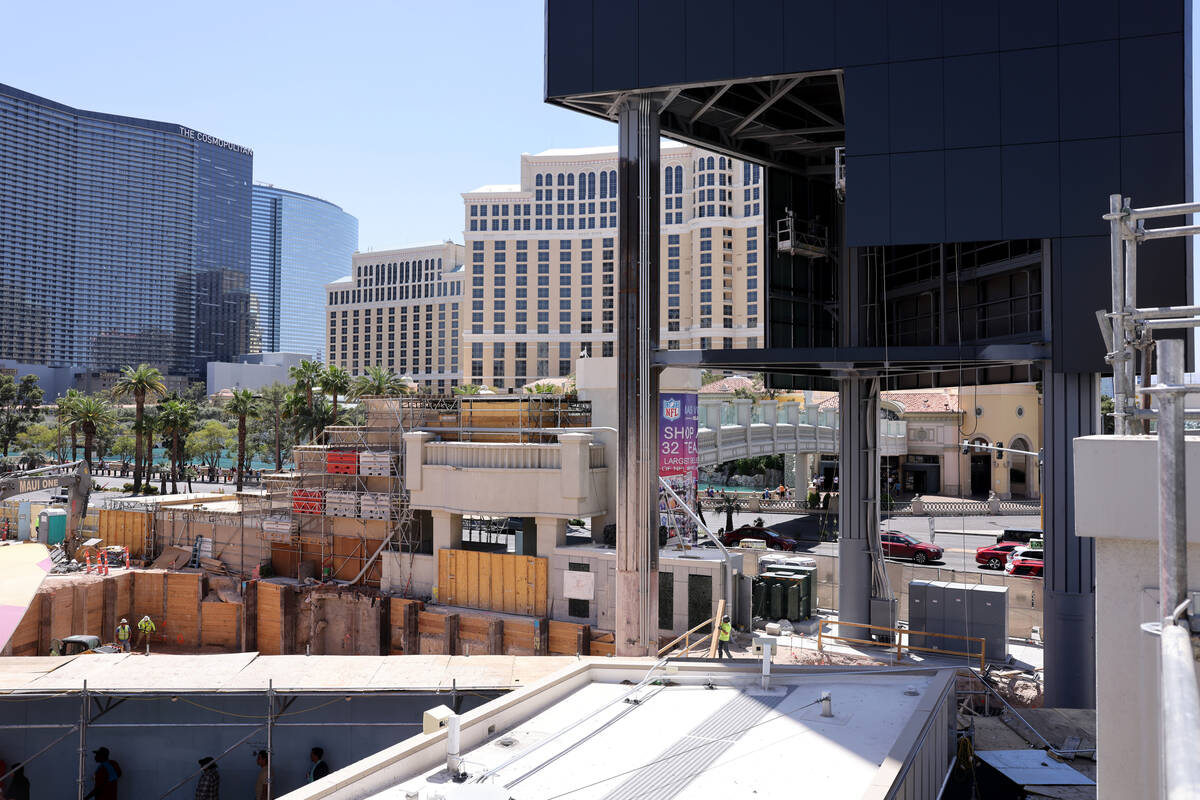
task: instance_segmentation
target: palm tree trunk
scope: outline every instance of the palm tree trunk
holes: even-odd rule
[[[142,458],[145,474],[146,487],[150,485],[150,478],[153,468],[153,459],[154,437],[152,432],[147,432],[143,434],[144,440],[144,454]]]
[[[94,433],[85,427],[84,434],[84,459],[87,465],[89,474],[92,470],[92,452],[94,440]]]
[[[176,432],[172,438],[172,455],[171,459],[172,465],[172,494],[178,494],[179,449],[179,436]]]
[[[71,424],[70,428],[71,446],[72,456],[71,461],[78,461],[77,449],[78,451],[77,438],[77,426]]]
[[[244,481],[245,459],[246,419],[244,415],[240,415],[238,421],[238,450],[237,479],[236,490],[240,493],[243,489]]]
[[[280,436],[281,421],[278,413],[276,413],[275,418],[274,433],[275,455],[276,472],[282,471]]]
[[[142,429],[144,413],[144,396],[137,396],[135,412],[135,453],[133,494],[138,494],[141,486],[143,474],[142,465],[142,446],[143,434]]]
[[[335,391],[332,395],[332,424],[336,425],[338,416],[338,395]]]

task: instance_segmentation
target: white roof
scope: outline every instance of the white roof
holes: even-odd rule
[[[564,157],[598,155],[612,155],[618,153],[618,147],[614,145],[573,148],[556,148],[548,149],[532,155],[532,157]],[[683,149],[689,146],[683,144],[664,140],[660,144],[661,151]]]
[[[522,190],[520,184],[491,184],[484,185],[465,193],[466,194],[489,193],[520,193]]]
[[[438,240],[411,243],[392,248],[354,252],[353,259],[357,261],[370,260],[387,254],[447,247],[452,247],[456,244],[452,241]]]
[[[462,716],[462,758],[468,777],[462,785],[449,782],[444,760],[445,734],[417,735],[330,775],[326,780],[358,796],[392,800],[437,792],[448,800],[471,797],[538,798],[568,796],[574,800],[653,797],[726,798],[791,796],[802,781],[806,797],[862,797],[872,790],[892,786],[916,745],[916,735],[947,699],[954,671],[802,672],[779,665],[768,689],[762,689],[756,662],[743,662],[737,670],[722,664],[672,664],[656,676],[647,672],[652,663],[587,658],[574,670],[564,670],[538,686],[498,699]],[[821,692],[831,692],[833,716],[821,717]]]

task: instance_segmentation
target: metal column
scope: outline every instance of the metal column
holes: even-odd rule
[[[872,554],[876,549],[879,525],[878,493],[879,453],[877,445],[879,410],[879,383],[878,379],[847,378],[840,380],[839,401],[841,415],[839,469],[839,522],[838,563],[839,577],[838,614],[841,621],[870,624],[873,591]]]
[[[652,365],[653,352],[658,348],[659,243],[659,173],[660,155],[658,110],[651,96],[630,96],[619,108],[618,188],[619,208],[618,248],[619,260],[617,315],[617,382],[619,429],[618,442],[617,497],[616,651],[618,656],[651,656],[657,654],[658,608],[657,420],[658,372]]]
[[[1073,438],[1098,433],[1099,395],[1096,374],[1054,372],[1050,363],[1043,370],[1045,425],[1043,482],[1045,559],[1044,584],[1044,616],[1042,638],[1045,643],[1045,707],[1095,708],[1095,571],[1094,539],[1077,537],[1075,527]]]

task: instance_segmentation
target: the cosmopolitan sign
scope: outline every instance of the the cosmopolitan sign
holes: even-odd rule
[[[179,134],[186,138],[224,148],[248,156],[253,156],[253,150],[249,148],[226,141],[212,136],[183,126],[179,126]]]

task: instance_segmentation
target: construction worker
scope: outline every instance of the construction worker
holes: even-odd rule
[[[730,643],[732,627],[729,615],[724,615],[718,629],[718,657],[723,658],[727,656],[732,660],[732,655],[730,649]]]
[[[147,614],[138,622],[139,636],[137,645],[140,650],[144,641],[145,644],[145,654],[149,655],[150,637],[156,630],[156,625]]]
[[[122,618],[116,630],[116,637],[122,651],[128,653],[131,648],[131,629],[127,619]]]
[[[202,768],[196,787],[194,796],[196,800],[219,800],[219,794],[220,778],[216,762],[212,757],[206,756],[197,761]]]
[[[117,794],[118,782],[122,773],[119,764],[110,758],[108,747],[101,747],[93,751],[94,760],[97,765],[94,775],[94,787],[91,792],[84,796],[84,800],[117,800]]]

